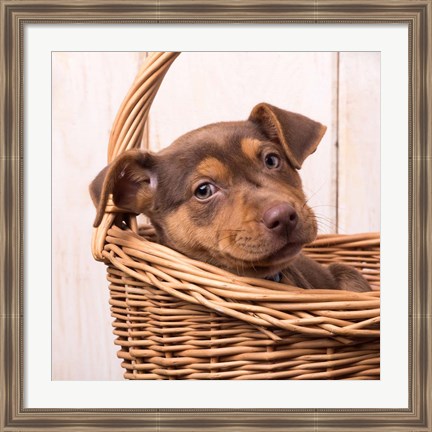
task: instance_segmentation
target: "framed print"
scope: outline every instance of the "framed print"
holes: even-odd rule
[[[431,1],[335,2],[240,2],[234,7],[226,3],[197,2],[83,2],[78,6],[56,1],[1,1],[2,80],[0,169],[2,274],[0,281],[1,429],[5,431],[82,428],[93,430],[199,430],[203,428],[247,430],[431,430],[430,409],[431,344],[429,255],[430,201],[431,101],[429,97]],[[330,133],[317,153],[320,162],[305,162],[306,185],[334,207],[324,210],[323,225],[336,224],[349,231],[367,217],[344,210],[341,201],[357,202],[362,210],[369,206],[367,231],[381,231],[381,254],[362,250],[362,261],[370,263],[369,282],[377,290],[363,299],[370,309],[360,313],[355,305],[349,315],[301,315],[289,315],[284,296],[275,300],[286,309],[263,309],[271,303],[266,291],[266,303],[242,305],[238,297],[220,304],[218,295],[232,283],[218,276],[197,289],[200,273],[188,263],[163,277],[169,284],[153,296],[166,307],[163,320],[175,324],[165,336],[152,335],[170,355],[166,356],[167,370],[142,338],[135,346],[134,328],[147,335],[154,323],[137,324],[149,300],[137,297],[145,268],[108,271],[111,296],[109,300],[103,264],[91,262],[90,232],[94,212],[87,194],[88,177],[103,167],[104,154],[118,152],[113,136],[135,139],[154,151],[194,127],[220,120],[236,120],[259,101],[248,94],[251,87],[258,95],[267,94],[269,103],[292,99],[293,106],[312,118],[322,118]],[[240,353],[246,330],[235,336],[232,323],[218,329],[218,335],[229,329],[230,338],[239,343],[234,354],[213,335],[211,348],[217,352],[206,366],[207,351],[189,349],[176,316],[198,310],[198,304],[211,305],[220,317],[223,311],[260,330],[260,343]],[[142,64],[148,64],[149,52],[162,54],[170,66],[153,105],[146,132],[142,135],[145,116],[130,120],[128,132],[110,130],[116,112]],[[382,335],[364,346],[358,363],[346,366],[352,356],[345,349],[340,355],[335,344],[326,349],[333,357],[325,360],[298,337],[300,321],[286,321],[294,316],[319,325],[311,331],[322,336],[336,332],[338,342],[348,344],[351,333],[369,337]],[[270,333],[266,320],[297,335],[290,349],[259,352],[264,336],[278,339],[280,332]],[[317,358],[327,366],[324,374],[308,372],[316,367],[300,367],[292,353],[298,348],[302,357]],[[179,289],[172,278],[179,275],[191,291],[175,293],[175,318],[169,316],[165,292]],[[353,163],[343,177],[323,168],[323,159],[332,167],[336,160],[354,161],[363,168],[358,174]],[[285,85],[266,91],[272,82],[281,83],[288,76],[297,89],[284,98]],[[97,229],[93,244],[93,255],[107,262],[112,256],[102,254]],[[124,313],[121,280],[129,286],[131,309]],[[174,355],[179,349],[185,352],[195,365],[179,364]],[[270,359],[270,364],[249,367],[252,357]],[[102,225],[119,210],[109,203]],[[294,366],[288,374],[281,373],[276,361]],[[183,87],[188,78],[197,93],[187,94]],[[223,84],[231,79],[238,90],[224,91]],[[260,80],[266,65],[280,65]],[[350,324],[348,316],[365,316],[361,323]],[[147,112],[155,93],[142,99]],[[121,269],[129,262],[123,251],[119,253]],[[330,308],[330,302],[312,306],[312,311]],[[157,261],[157,271],[175,266]],[[229,350],[228,363],[222,364],[223,350]],[[126,246],[130,252],[131,239],[120,239]],[[381,296],[376,273],[381,269]],[[131,362],[133,355],[150,361]],[[86,313],[78,318],[76,304]],[[365,192],[354,184],[370,185]],[[107,302],[116,321],[112,325]],[[187,374],[187,381],[171,379]],[[243,296],[245,284],[236,286]],[[137,87],[148,89],[138,78]],[[136,112],[126,103],[126,111]],[[88,263],[80,258],[88,253]]]
[[[375,290],[355,298],[371,302],[364,322],[357,322],[352,337],[351,356],[345,340],[336,339],[312,326],[304,327],[308,333],[301,342],[298,334],[290,340],[294,347],[288,348],[289,331],[279,322],[273,330],[284,343],[263,339],[264,332],[251,329],[248,314],[233,316],[226,293],[217,292],[228,314],[220,323],[220,315],[208,316],[210,324],[203,322],[207,309],[200,309],[194,318],[191,309],[195,300],[191,291],[184,306],[178,305],[177,293],[163,293],[167,287],[152,287],[163,296],[167,295],[164,307],[147,298],[147,291],[134,291],[132,299],[121,300],[125,292],[118,278],[109,291],[113,324],[107,323],[106,328],[114,327],[115,341],[102,341],[101,334],[112,335],[98,327],[94,311],[107,299],[93,300],[106,284],[104,273],[100,280],[84,283],[87,273],[95,273],[93,258],[89,254],[90,232],[83,220],[92,220],[95,208],[86,193],[90,178],[106,163],[107,147],[121,153],[134,144],[143,148],[142,137],[136,134],[132,141],[124,145],[124,127],[135,120],[127,116],[113,128],[114,146],[98,145],[109,141],[108,126],[110,119],[100,124],[103,110],[112,113],[121,103],[116,100],[110,108],[117,86],[125,93],[126,74],[140,70],[140,86],[131,93],[128,100],[146,100],[148,93],[140,88],[154,90],[145,83],[170,66],[156,95],[146,124],[149,131],[144,147],[155,153],[181,135],[202,125],[224,119],[241,118],[262,101],[320,119],[328,127],[316,152],[305,160],[301,169],[302,189],[309,194],[308,206],[314,209],[320,233],[334,233],[336,224],[341,233],[374,233],[380,230],[380,65],[380,52],[206,52],[160,53],[63,51],[52,53],[52,125],[53,143],[52,147],[53,221],[67,219],[72,238],[67,238],[62,224],[52,224],[53,251],[62,251],[61,256],[53,253],[52,326],[52,380],[119,380],[124,372],[128,379],[161,379],[171,377],[181,379],[222,379],[309,378],[348,378],[351,371],[355,379],[379,379],[380,367],[378,275],[378,234],[356,235],[355,240],[369,246],[369,251],[359,251],[364,260],[363,271]],[[297,367],[296,350],[312,341],[311,328],[317,339],[325,335],[328,346],[310,348],[311,362],[304,370]],[[95,256],[104,255],[106,229],[96,228],[93,246]],[[353,118],[369,123],[368,129],[356,143]],[[204,281],[190,280],[211,303],[215,298]],[[296,315],[298,332],[302,316],[314,316],[315,310],[306,302],[302,307],[310,310],[288,312]],[[65,273],[71,260],[80,268],[92,268],[65,278]],[[313,365],[314,361],[322,364],[326,355],[335,361],[332,372]],[[80,203],[78,213],[63,204],[63,195]],[[341,124],[341,135],[349,135],[354,138],[342,138],[338,149],[333,141],[338,129],[335,123]],[[266,353],[270,345],[274,348],[273,360],[259,359],[257,352]],[[317,292],[308,291],[312,304],[325,299]],[[281,318],[280,305],[273,303],[268,313]],[[356,113],[345,107],[355,93]],[[170,301],[174,303],[173,316],[155,314],[156,309],[168,314]],[[89,347],[98,343],[98,354],[93,362]],[[340,94],[339,113],[335,110],[335,85]],[[368,170],[368,180],[360,173],[354,175],[355,166]],[[345,329],[332,327],[333,334],[349,336]],[[84,118],[79,129],[71,127],[79,111],[78,118]],[[350,211],[351,190],[356,190],[354,211]],[[160,362],[180,363],[174,368],[161,368]],[[144,339],[153,341],[151,350],[143,351]],[[130,113],[142,122],[143,111],[135,110]],[[335,242],[343,249],[342,239],[349,244],[349,238],[339,236]],[[207,339],[206,327],[221,339]],[[118,357],[111,352],[114,345],[120,349],[121,369]],[[75,151],[78,155],[73,165],[66,156]],[[134,302],[134,310],[142,300],[139,312],[128,308],[129,300]],[[185,322],[177,316],[182,309],[188,313]],[[133,339],[124,337],[126,328],[137,336]],[[318,252],[324,258],[329,256],[322,244]],[[209,108],[197,109],[206,100],[212,101]],[[172,263],[174,277],[183,270]],[[159,337],[160,328],[167,327],[169,321],[163,341]],[[111,69],[109,81],[105,82],[104,69]],[[355,249],[348,254],[348,264],[353,262]],[[344,162],[335,167],[336,152]],[[154,329],[155,333],[140,337],[146,329]],[[230,293],[242,292],[241,288],[229,287]],[[149,251],[151,246],[148,241],[140,249]],[[205,279],[213,280],[215,275],[203,273]],[[240,346],[230,347],[236,337]],[[105,136],[90,136],[104,130]],[[119,320],[120,316],[131,316],[130,320]],[[222,236],[228,235],[225,221]],[[87,329],[85,334],[79,331],[81,325]],[[343,204],[336,205],[336,195]],[[308,355],[300,349],[298,356]],[[232,212],[240,211],[238,203]],[[350,142],[349,150],[342,143]],[[244,91],[254,86],[254,92]],[[137,279],[138,286],[146,282]],[[94,168],[86,168],[94,161]],[[235,324],[236,329],[225,330]]]

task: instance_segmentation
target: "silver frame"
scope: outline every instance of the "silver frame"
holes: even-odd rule
[[[210,0],[123,0],[105,1],[101,0],[72,2],[61,0],[0,0],[0,199],[0,388],[0,431],[68,430],[107,431],[188,431],[205,429],[243,431],[354,431],[360,429],[378,431],[432,431],[432,370],[431,293],[432,279],[429,266],[431,256],[432,174],[432,83],[431,76],[432,0],[314,0],[276,0],[269,2],[262,0]],[[28,23],[124,23],[137,22],[156,23],[310,23],[405,23],[409,28],[409,173],[409,268],[410,280],[409,303],[409,407],[405,409],[190,409],[24,409],[23,396],[23,321],[23,251],[25,240],[23,233],[23,159],[24,102],[23,85],[23,29]]]

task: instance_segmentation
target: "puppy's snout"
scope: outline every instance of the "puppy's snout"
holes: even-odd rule
[[[277,205],[270,208],[264,213],[262,221],[267,228],[278,234],[287,233],[291,232],[297,224],[298,220],[298,215],[295,209],[290,205],[286,203],[282,203]]]

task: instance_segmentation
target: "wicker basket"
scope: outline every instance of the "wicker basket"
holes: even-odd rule
[[[380,296],[379,291],[380,269],[380,236],[375,233],[352,235],[323,235],[305,250],[309,256],[324,264],[336,261],[352,265],[362,272],[374,289],[368,293],[327,290],[306,290],[265,280],[240,277],[204,263],[192,259],[154,242],[152,226],[138,226],[135,216],[126,215],[109,202],[101,224],[94,231],[92,248],[95,259],[107,263],[111,310],[117,343],[126,379],[379,379],[380,375]],[[150,106],[166,72],[179,53],[154,53],[148,57],[120,108],[112,130],[108,152],[109,162],[125,150],[140,146],[144,126]],[[125,221],[129,229],[120,228]]]

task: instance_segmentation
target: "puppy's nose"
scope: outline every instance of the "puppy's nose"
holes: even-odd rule
[[[264,213],[263,218],[263,222],[266,227],[274,232],[278,234],[287,233],[291,232],[297,224],[298,220],[298,216],[296,210],[290,205],[286,203],[282,203],[270,208]]]

